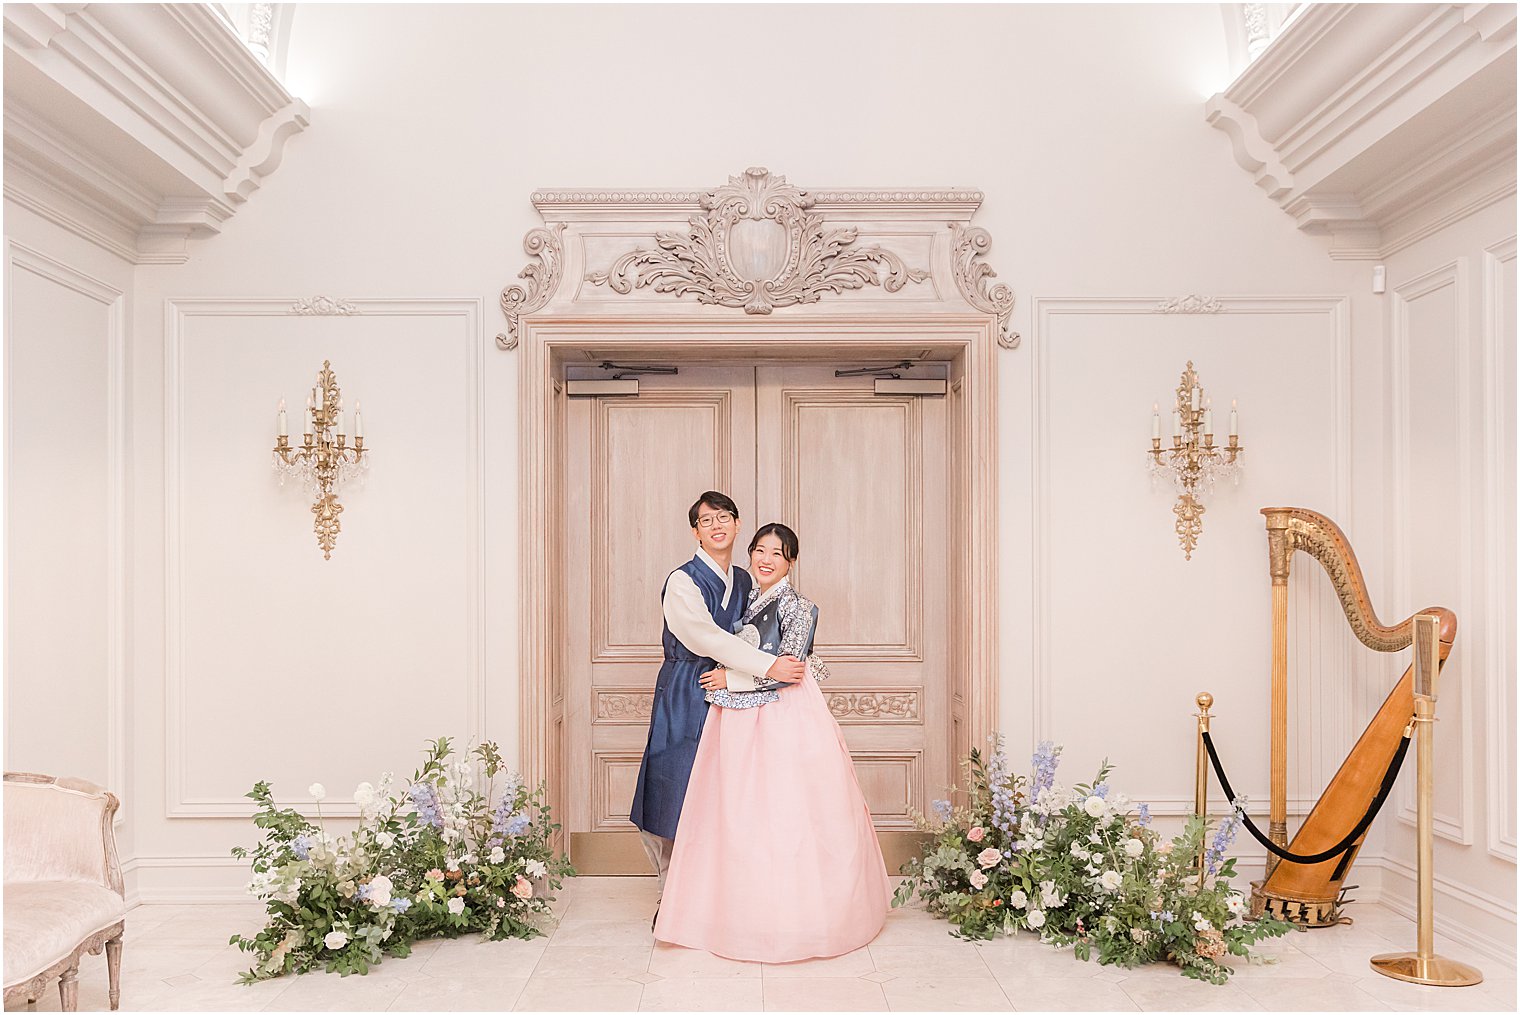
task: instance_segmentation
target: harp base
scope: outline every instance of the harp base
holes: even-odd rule
[[[1481,983],[1483,979],[1482,973],[1475,968],[1458,961],[1435,955],[1423,958],[1416,952],[1378,954],[1370,960],[1371,968],[1385,975],[1400,980],[1421,984],[1440,986],[1469,986]]]
[[[1254,881],[1252,885],[1251,914],[1255,917],[1266,915],[1287,923],[1307,927],[1328,927],[1350,922],[1349,918],[1342,915],[1339,899],[1311,899],[1287,897],[1265,889],[1263,881]]]

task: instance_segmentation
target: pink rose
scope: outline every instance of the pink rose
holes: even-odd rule
[[[970,874],[969,880],[971,885],[974,889],[979,891],[987,885],[989,879],[987,875],[981,871],[975,871]]]
[[[523,899],[527,899],[531,897],[533,893],[532,884],[524,877],[518,876],[515,883],[511,889],[512,894],[517,897]]]
[[[981,826],[975,826],[968,831],[967,836],[968,840],[972,842],[982,842],[985,836],[985,829]]]
[[[977,858],[979,865],[984,869],[993,867],[1001,860],[1003,855],[998,849],[989,847],[981,852]]]
[[[440,882],[445,878],[443,872],[437,868],[433,868],[426,872],[425,876],[426,880]]]

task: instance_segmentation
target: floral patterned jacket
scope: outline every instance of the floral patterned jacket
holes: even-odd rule
[[[809,675],[820,682],[829,676],[827,666],[812,651],[818,613],[817,605],[799,593],[783,578],[762,595],[756,590],[751,591],[751,601],[742,618],[743,626],[737,635],[766,652],[777,656],[790,655],[807,662]],[[785,685],[761,675],[753,675],[754,690],[721,689],[706,692],[707,703],[727,708],[751,708],[779,700],[779,689]],[[730,673],[730,684],[745,683],[744,675]]]

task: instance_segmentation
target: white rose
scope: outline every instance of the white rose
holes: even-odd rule
[[[1009,905],[1013,908],[1024,909],[1028,902],[1028,898],[1025,892],[1021,890],[1016,890],[1010,894]]]
[[[501,864],[505,859],[505,851],[501,846],[493,847],[489,855],[489,861],[493,864]]]
[[[1090,816],[1096,818],[1102,817],[1106,812],[1107,808],[1107,804],[1101,797],[1093,796],[1088,796],[1083,806],[1086,813]]]
[[[316,801],[320,801],[326,798],[326,791],[324,786],[320,783],[313,783],[308,788],[309,795]]]
[[[1101,875],[1100,882],[1105,890],[1111,891],[1116,890],[1122,882],[1122,877],[1117,871],[1111,870],[1107,870]]]
[[[1132,858],[1137,858],[1141,856],[1144,850],[1144,846],[1142,841],[1136,838],[1130,838],[1125,842],[1124,847],[1125,853]]]
[[[394,834],[389,832],[379,832],[375,838],[377,844],[383,849],[389,849],[394,845],[396,838]]]
[[[1044,913],[1039,910],[1030,910],[1026,918],[1028,926],[1032,929],[1037,929],[1043,926],[1046,920]]]
[[[376,908],[383,908],[389,905],[391,901],[393,886],[389,878],[384,875],[376,875],[369,884],[369,892],[367,898],[370,904]]]
[[[986,885],[989,879],[986,874],[979,870],[971,872],[969,879],[972,888],[979,891]]]
[[[526,870],[529,877],[537,879],[545,877],[547,873],[546,865],[543,861],[537,860],[529,860],[526,865]]]
[[[463,912],[465,905],[464,899],[456,896],[448,899],[447,907],[450,913],[457,915]]]
[[[347,934],[340,930],[334,930],[327,934],[324,939],[324,943],[328,949],[336,951],[342,949],[349,941]]]

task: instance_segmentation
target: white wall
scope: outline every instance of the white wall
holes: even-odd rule
[[[125,448],[127,331],[133,267],[7,201],[5,207],[5,368],[6,498],[5,763],[6,769],[78,775],[127,795],[131,709],[127,665],[130,618],[126,599],[128,462]]]
[[[524,264],[522,234],[538,223],[527,197],[538,186],[710,188],[749,165],[765,165],[803,187],[974,186],[988,195],[978,220],[995,238],[987,259],[1019,294],[1014,323],[1025,342],[1000,358],[1001,723],[1018,766],[1041,736],[1067,744],[1067,779],[1084,779],[1105,755],[1126,790],[1180,813],[1191,787],[1193,694],[1207,688],[1217,699],[1219,739],[1239,788],[1265,807],[1270,612],[1261,505],[1302,504],[1337,517],[1387,596],[1397,587],[1382,558],[1393,555],[1388,333],[1364,265],[1332,261],[1235,166],[1226,136],[1204,123],[1202,101],[1227,82],[1224,24],[1214,5],[1014,7],[597,8],[301,5],[293,29],[286,83],[312,106],[311,123],[250,203],[184,265],[139,267],[131,316],[131,656],[137,876],[144,898],[209,898],[242,881],[224,851],[251,838],[238,797],[260,776],[291,800],[314,778],[335,791],[386,769],[409,770],[424,735],[485,733],[516,754],[516,365],[490,341],[503,324],[495,300]],[[365,410],[377,456],[368,486],[349,495],[334,560],[319,559],[303,498],[276,485],[266,457],[275,399],[291,399],[325,356]],[[1337,766],[1388,676],[1352,645],[1321,575],[1301,565],[1295,582],[1293,794],[1300,810]],[[1177,548],[1169,491],[1151,489],[1144,465],[1151,403],[1165,400],[1190,357],[1220,410],[1239,397],[1247,468],[1240,485],[1216,491],[1192,562]],[[318,294],[357,302],[358,316],[308,318],[281,309]],[[1187,293],[1224,298],[1220,314],[1157,314],[1158,302]],[[1412,594],[1438,583],[1434,562],[1408,577]],[[1513,882],[1473,884],[1511,906]]]
[[[1515,905],[1515,420],[1515,204],[1513,196],[1390,256],[1383,328],[1388,349],[1385,425],[1390,439],[1385,471],[1389,513],[1384,557],[1375,574],[1385,591],[1383,616],[1401,618],[1425,606],[1445,605],[1458,614],[1458,637],[1441,679],[1435,735],[1435,831],[1438,928],[1468,946],[1514,945]],[[1410,764],[1380,826],[1385,888],[1390,904],[1414,913],[1414,766]]]

